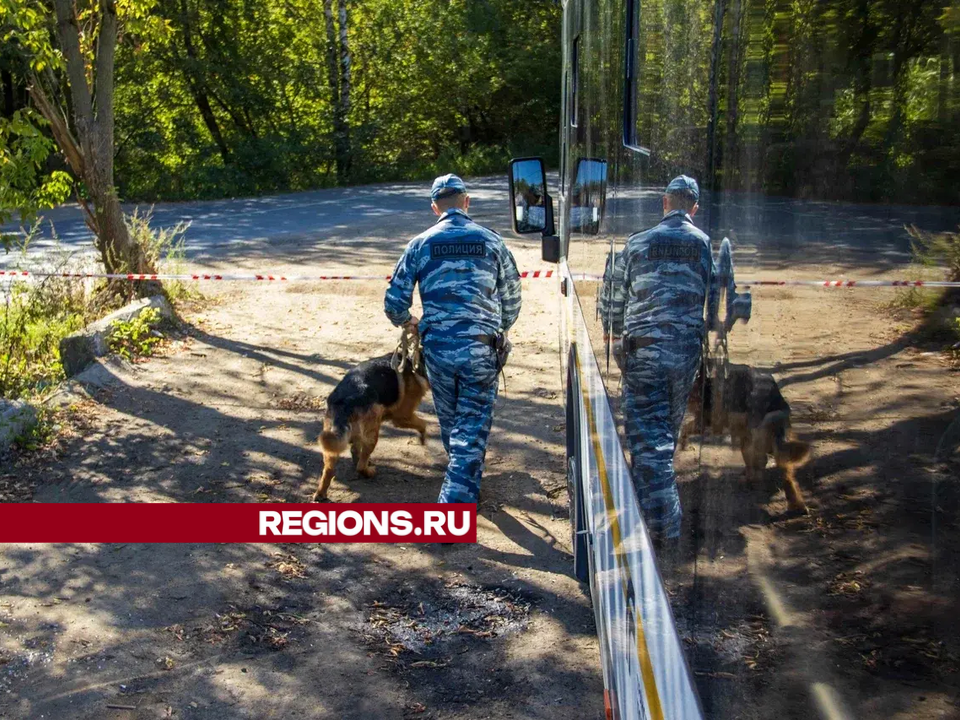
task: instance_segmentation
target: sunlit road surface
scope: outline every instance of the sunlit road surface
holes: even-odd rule
[[[319,190],[263,197],[192,202],[127,205],[125,211],[152,212],[152,225],[166,229],[187,222],[185,250],[190,262],[241,255],[246,246],[255,252],[270,244],[305,242],[315,246],[326,239],[362,243],[370,236],[384,238],[394,229],[405,240],[429,222],[429,181]],[[697,222],[715,236],[732,235],[743,260],[761,267],[767,263],[810,260],[828,251],[834,260],[894,267],[910,260],[910,237],[904,227],[911,224],[930,231],[955,230],[960,224],[960,207],[934,207],[854,204],[774,198],[725,192],[714,207],[705,192]],[[45,213],[29,251],[29,265],[42,253],[56,248],[87,254],[93,251],[91,236],[76,205],[66,205]],[[468,179],[474,218],[505,234],[509,229],[506,175]],[[652,190],[608,197],[607,207],[615,211],[622,202],[631,206],[625,219],[606,229],[619,238],[656,223],[660,210],[660,192]],[[21,262],[17,254],[0,255],[0,266],[9,267]],[[551,189],[556,194],[557,176],[547,178]],[[6,224],[4,232],[18,232],[17,224]]]

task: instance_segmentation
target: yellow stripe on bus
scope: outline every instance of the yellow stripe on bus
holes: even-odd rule
[[[614,505],[605,463],[591,403],[585,393],[585,384],[578,352],[575,348],[574,357],[581,382],[581,393],[587,415],[604,501],[614,543],[615,555],[621,574],[621,581],[623,585],[624,599],[628,597],[627,582],[632,580],[629,566],[624,558],[622,534],[616,509]],[[647,698],[653,720],[663,720],[664,716],[657,687],[639,608],[635,606],[634,611],[636,623],[637,653],[644,685],[648,689]]]

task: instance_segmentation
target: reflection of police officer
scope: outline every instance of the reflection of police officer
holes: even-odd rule
[[[602,278],[597,294],[597,315],[601,319],[605,342],[608,338],[611,331],[611,306],[612,285],[616,263],[619,263],[622,256],[622,252],[615,253],[608,253]]]
[[[673,456],[688,397],[698,370],[705,328],[704,303],[709,292],[709,318],[715,315],[716,294],[711,280],[715,273],[709,237],[693,225],[692,218],[698,208],[699,190],[695,179],[681,175],[670,182],[663,198],[664,217],[657,226],[631,237],[616,262],[610,307],[610,323],[615,353],[622,358],[624,385],[622,403],[626,433],[631,452],[631,474],[649,528],[656,537],[674,538],[680,535],[681,512],[673,465]]]
[[[508,331],[518,317],[521,305],[519,276],[513,256],[497,233],[473,222],[468,215],[469,200],[463,180],[453,174],[436,178],[431,189],[432,208],[440,218],[434,226],[411,241],[397,265],[385,298],[385,313],[394,325],[418,327],[423,341],[424,353],[443,443],[450,459],[438,502],[477,502],[486,448],[498,386],[497,333]],[[422,322],[410,314],[414,287],[418,282],[423,311]]]

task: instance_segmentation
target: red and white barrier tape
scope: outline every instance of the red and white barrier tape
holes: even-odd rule
[[[374,280],[387,281],[391,280],[391,275],[295,275],[287,276],[276,274],[228,274],[206,273],[176,274],[120,274],[98,273],[53,273],[16,270],[17,271],[0,270],[0,279],[7,278],[13,279],[46,278],[50,277],[80,279],[111,279],[135,281],[170,281],[174,280],[191,281],[276,281],[284,282],[303,281],[369,281]],[[521,271],[520,279],[544,279],[553,277],[556,271],[552,270]]]
[[[791,286],[848,288],[853,287],[927,287],[960,288],[960,282],[908,280],[770,280],[746,279],[737,281],[737,285],[746,287],[757,286]]]
[[[900,280],[766,280],[750,278],[752,279],[737,279],[736,283],[737,287],[747,288],[762,286],[789,286],[843,288],[866,287],[919,287],[960,288],[960,282],[942,281]],[[570,275],[573,280],[588,281],[602,281],[604,277],[600,275],[579,273]]]
[[[357,275],[335,274],[308,275],[249,274],[192,273],[168,274],[49,273],[18,270],[0,270],[0,279],[59,278],[88,279],[109,279],[135,281],[251,281],[284,282],[349,281],[390,281],[391,275]],[[744,279],[736,283],[741,287],[780,286],[825,287],[836,288],[873,287],[919,287],[960,288],[960,282],[909,280],[778,280]],[[559,276],[559,272],[554,270],[521,271],[520,279],[547,279]],[[602,275],[582,273],[572,273],[570,279],[582,281],[603,281]]]

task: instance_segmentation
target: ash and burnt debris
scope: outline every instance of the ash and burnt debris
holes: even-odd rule
[[[299,613],[303,611],[299,608],[254,606],[242,607],[232,604],[205,621],[191,623],[187,625],[177,624],[163,628],[178,642],[188,642],[198,645],[216,645],[232,641],[241,649],[248,653],[283,650],[291,641],[301,640],[305,631],[303,626],[316,621]]]
[[[454,645],[468,639],[490,639],[524,631],[528,622],[532,604],[508,589],[497,587],[485,588],[456,584],[403,595],[392,601],[374,601],[367,606],[369,611],[362,629],[363,637],[373,649],[391,658],[414,655],[424,658],[407,663],[409,667],[442,667],[450,661],[443,658],[452,651]]]

